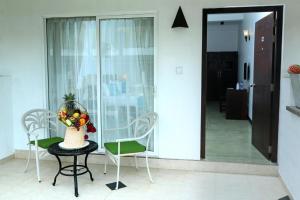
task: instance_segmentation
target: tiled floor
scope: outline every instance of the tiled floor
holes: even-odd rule
[[[204,173],[188,171],[173,170],[151,169],[155,183],[149,183],[145,168],[141,168],[137,172],[135,168],[125,167],[121,167],[121,181],[125,183],[128,187],[113,192],[104,185],[115,180],[115,174],[116,170],[111,165],[107,174],[103,175],[103,165],[90,165],[95,181],[91,182],[87,174],[79,177],[79,199],[82,200],[171,200],[269,200],[276,200],[287,194],[278,177],[273,177],[242,175]],[[0,200],[67,200],[76,199],[73,195],[73,180],[71,177],[59,176],[55,188],[52,184],[53,178],[57,171],[57,163],[54,161],[41,161],[42,177],[43,181],[39,184],[36,179],[33,160],[27,173],[23,173],[25,160],[19,159],[14,159],[0,165]]]
[[[225,113],[220,113],[219,108],[217,103],[209,103],[207,107],[206,136],[206,156],[207,160],[212,161],[235,162],[241,163],[264,164],[272,164],[252,145],[251,140],[252,131],[251,125],[248,120],[225,120]]]

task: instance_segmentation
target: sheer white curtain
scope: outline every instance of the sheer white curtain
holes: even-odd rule
[[[154,111],[154,25],[154,21],[152,17],[147,17],[143,18],[106,19],[100,21],[100,35],[101,69],[101,111],[102,133],[102,144],[109,141],[113,141],[117,138],[122,138],[131,137],[132,130],[127,130],[115,132],[106,131],[106,129],[110,129],[124,126],[137,117],[146,113]],[[153,137],[150,150],[153,150]]]
[[[47,45],[48,82],[48,89],[49,109],[56,112],[60,104],[63,103],[63,96],[67,93],[71,92],[75,94],[78,101],[88,109],[92,121],[97,128],[97,70],[96,61],[97,57],[96,42],[96,17],[79,17],[77,18],[48,18],[46,23]],[[90,139],[97,141],[97,134],[90,134]],[[60,127],[59,136],[63,136],[64,132],[63,127]]]

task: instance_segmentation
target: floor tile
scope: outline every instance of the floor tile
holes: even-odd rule
[[[42,182],[38,184],[35,173],[34,161],[30,162],[30,167],[27,173],[22,172],[25,165],[25,160],[19,159],[14,159],[0,165],[0,200],[51,200],[55,199],[60,200],[70,200],[74,199],[87,200],[141,200],[222,200],[275,200],[281,198],[287,194],[284,188],[277,177],[226,174],[204,173],[191,171],[156,169],[151,169],[154,183],[149,182],[148,176],[145,168],[141,168],[137,170],[133,167],[121,167],[121,174],[120,179],[127,187],[116,191],[112,191],[104,185],[115,181],[116,175],[116,168],[113,166],[108,166],[108,172],[105,176],[103,173],[103,165],[97,165],[93,164],[89,165],[95,180],[91,182],[88,175],[83,175],[78,178],[79,186],[79,198],[74,198],[73,177],[58,176],[56,187],[52,186],[53,178],[57,171],[58,163],[55,161],[41,161],[41,172]]]
[[[210,161],[233,162],[243,163],[260,164],[268,164],[266,165],[273,164],[265,158],[252,144],[251,138],[252,132],[251,125],[248,120],[227,120],[225,117],[225,113],[220,113],[218,109],[218,104],[214,102],[209,102],[207,108],[206,135],[206,159]]]

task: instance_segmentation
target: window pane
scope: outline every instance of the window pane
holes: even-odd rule
[[[112,141],[118,138],[122,138],[133,137],[132,130],[127,129],[122,131],[112,132],[106,130],[125,126],[134,119],[146,113],[154,111],[154,97],[153,93],[154,89],[154,21],[152,17],[144,18],[109,19],[100,20],[100,40],[101,62],[101,111],[102,133],[102,143]],[[153,136],[150,144],[150,149],[153,150]]]
[[[63,96],[67,93],[71,92],[75,94],[78,101],[84,106],[85,106],[90,114],[92,122],[93,122],[97,128],[97,74],[96,61],[97,57],[96,44],[96,21],[95,17],[82,17],[78,18],[55,18],[47,19],[46,27],[47,29],[47,45],[48,79],[48,86],[49,108],[53,111],[57,111],[59,107],[63,102]],[[61,126],[58,136],[64,136],[64,127]],[[97,141],[97,134],[90,134],[90,139]]]

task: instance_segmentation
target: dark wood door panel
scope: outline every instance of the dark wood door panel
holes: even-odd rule
[[[254,79],[253,100],[252,133],[252,143],[265,157],[269,159],[270,155],[269,148],[271,144],[271,127],[272,99],[272,95],[271,86],[273,77],[272,72],[273,67],[274,37],[273,33],[274,21],[274,17],[272,13],[257,22],[255,28],[255,41],[254,64]]]
[[[265,85],[269,85],[272,81],[273,51],[273,40],[274,38],[273,33],[274,19],[273,14],[271,14],[266,17],[258,21],[256,24],[255,30],[257,30],[255,33],[255,47],[254,58],[255,56],[254,63],[255,68],[254,73],[254,80],[256,85],[261,84]]]
[[[253,102],[255,103],[255,106],[253,106],[253,110],[252,131],[252,143],[265,157],[269,158],[269,154],[268,150],[270,142],[270,136],[271,112],[271,108],[270,103],[271,95],[269,90],[270,90],[269,86],[257,85],[254,88]]]

